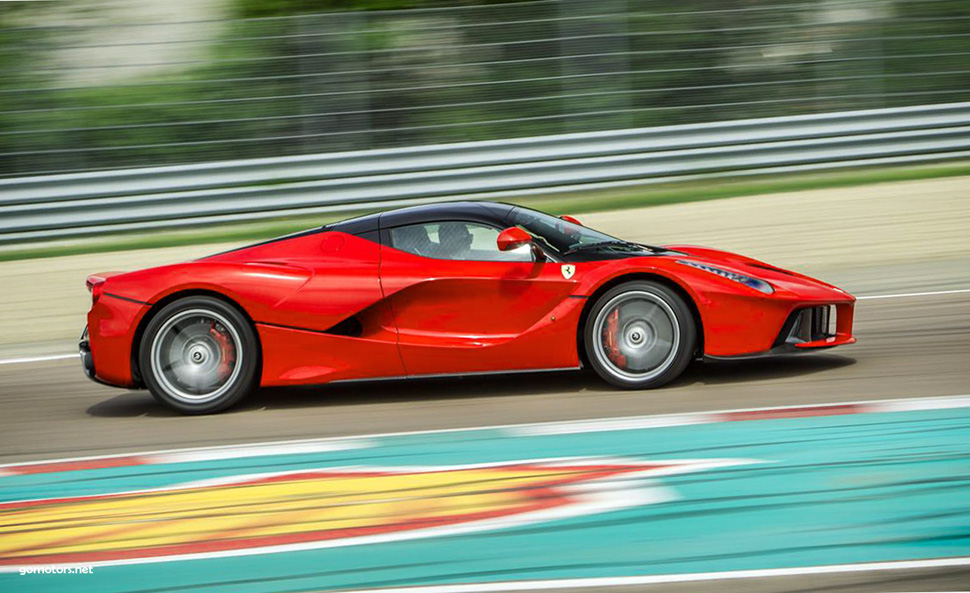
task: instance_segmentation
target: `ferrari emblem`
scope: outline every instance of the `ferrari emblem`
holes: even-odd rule
[[[575,272],[575,265],[569,264],[562,264],[561,270],[563,277],[568,280],[568,279],[572,278]]]
[[[723,459],[642,461],[628,459],[568,458],[440,467],[333,467],[218,478],[151,489],[64,498],[52,498],[0,503],[0,573],[6,567],[38,564],[140,562],[274,552],[285,546],[287,550],[359,545],[500,529],[559,518],[606,512],[637,505],[665,502],[677,498],[673,491],[651,479],[738,464],[744,461]]]

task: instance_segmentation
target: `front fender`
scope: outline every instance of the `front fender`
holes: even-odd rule
[[[577,295],[591,297],[604,286],[612,283],[616,280],[625,276],[654,276],[662,278],[681,288],[696,303],[704,296],[672,270],[668,268],[672,260],[653,260],[646,258],[635,258],[641,261],[621,260],[613,260],[605,264],[600,264],[584,272],[577,288]],[[578,263],[577,269],[584,267],[584,263]]]

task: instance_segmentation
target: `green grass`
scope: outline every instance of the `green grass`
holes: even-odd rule
[[[960,161],[919,166],[867,168],[807,174],[742,176],[696,181],[639,185],[612,189],[539,195],[507,200],[556,214],[592,212],[762,194],[856,186],[876,183],[970,175],[970,161]],[[301,215],[253,223],[213,225],[192,229],[116,234],[43,243],[17,244],[0,248],[0,261],[211,243],[241,243],[274,237],[371,211],[365,208],[355,212],[314,215]]]

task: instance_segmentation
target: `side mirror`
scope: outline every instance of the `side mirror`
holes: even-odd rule
[[[569,215],[561,215],[560,217],[561,219],[574,224],[581,226],[583,226],[581,222],[577,219],[576,218]]]
[[[509,227],[500,232],[497,238],[497,246],[500,251],[510,251],[527,244],[531,244],[533,240],[532,236],[524,230],[518,227]]]

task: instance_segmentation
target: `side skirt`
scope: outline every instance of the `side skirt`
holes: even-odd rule
[[[411,375],[404,375],[374,378],[352,379],[345,379],[335,380],[325,384],[369,383],[374,382],[444,378],[471,377],[513,375],[535,373],[546,373],[576,371],[582,370],[581,366],[567,367],[544,369],[521,369],[502,371],[485,371],[462,373],[427,374]]]

